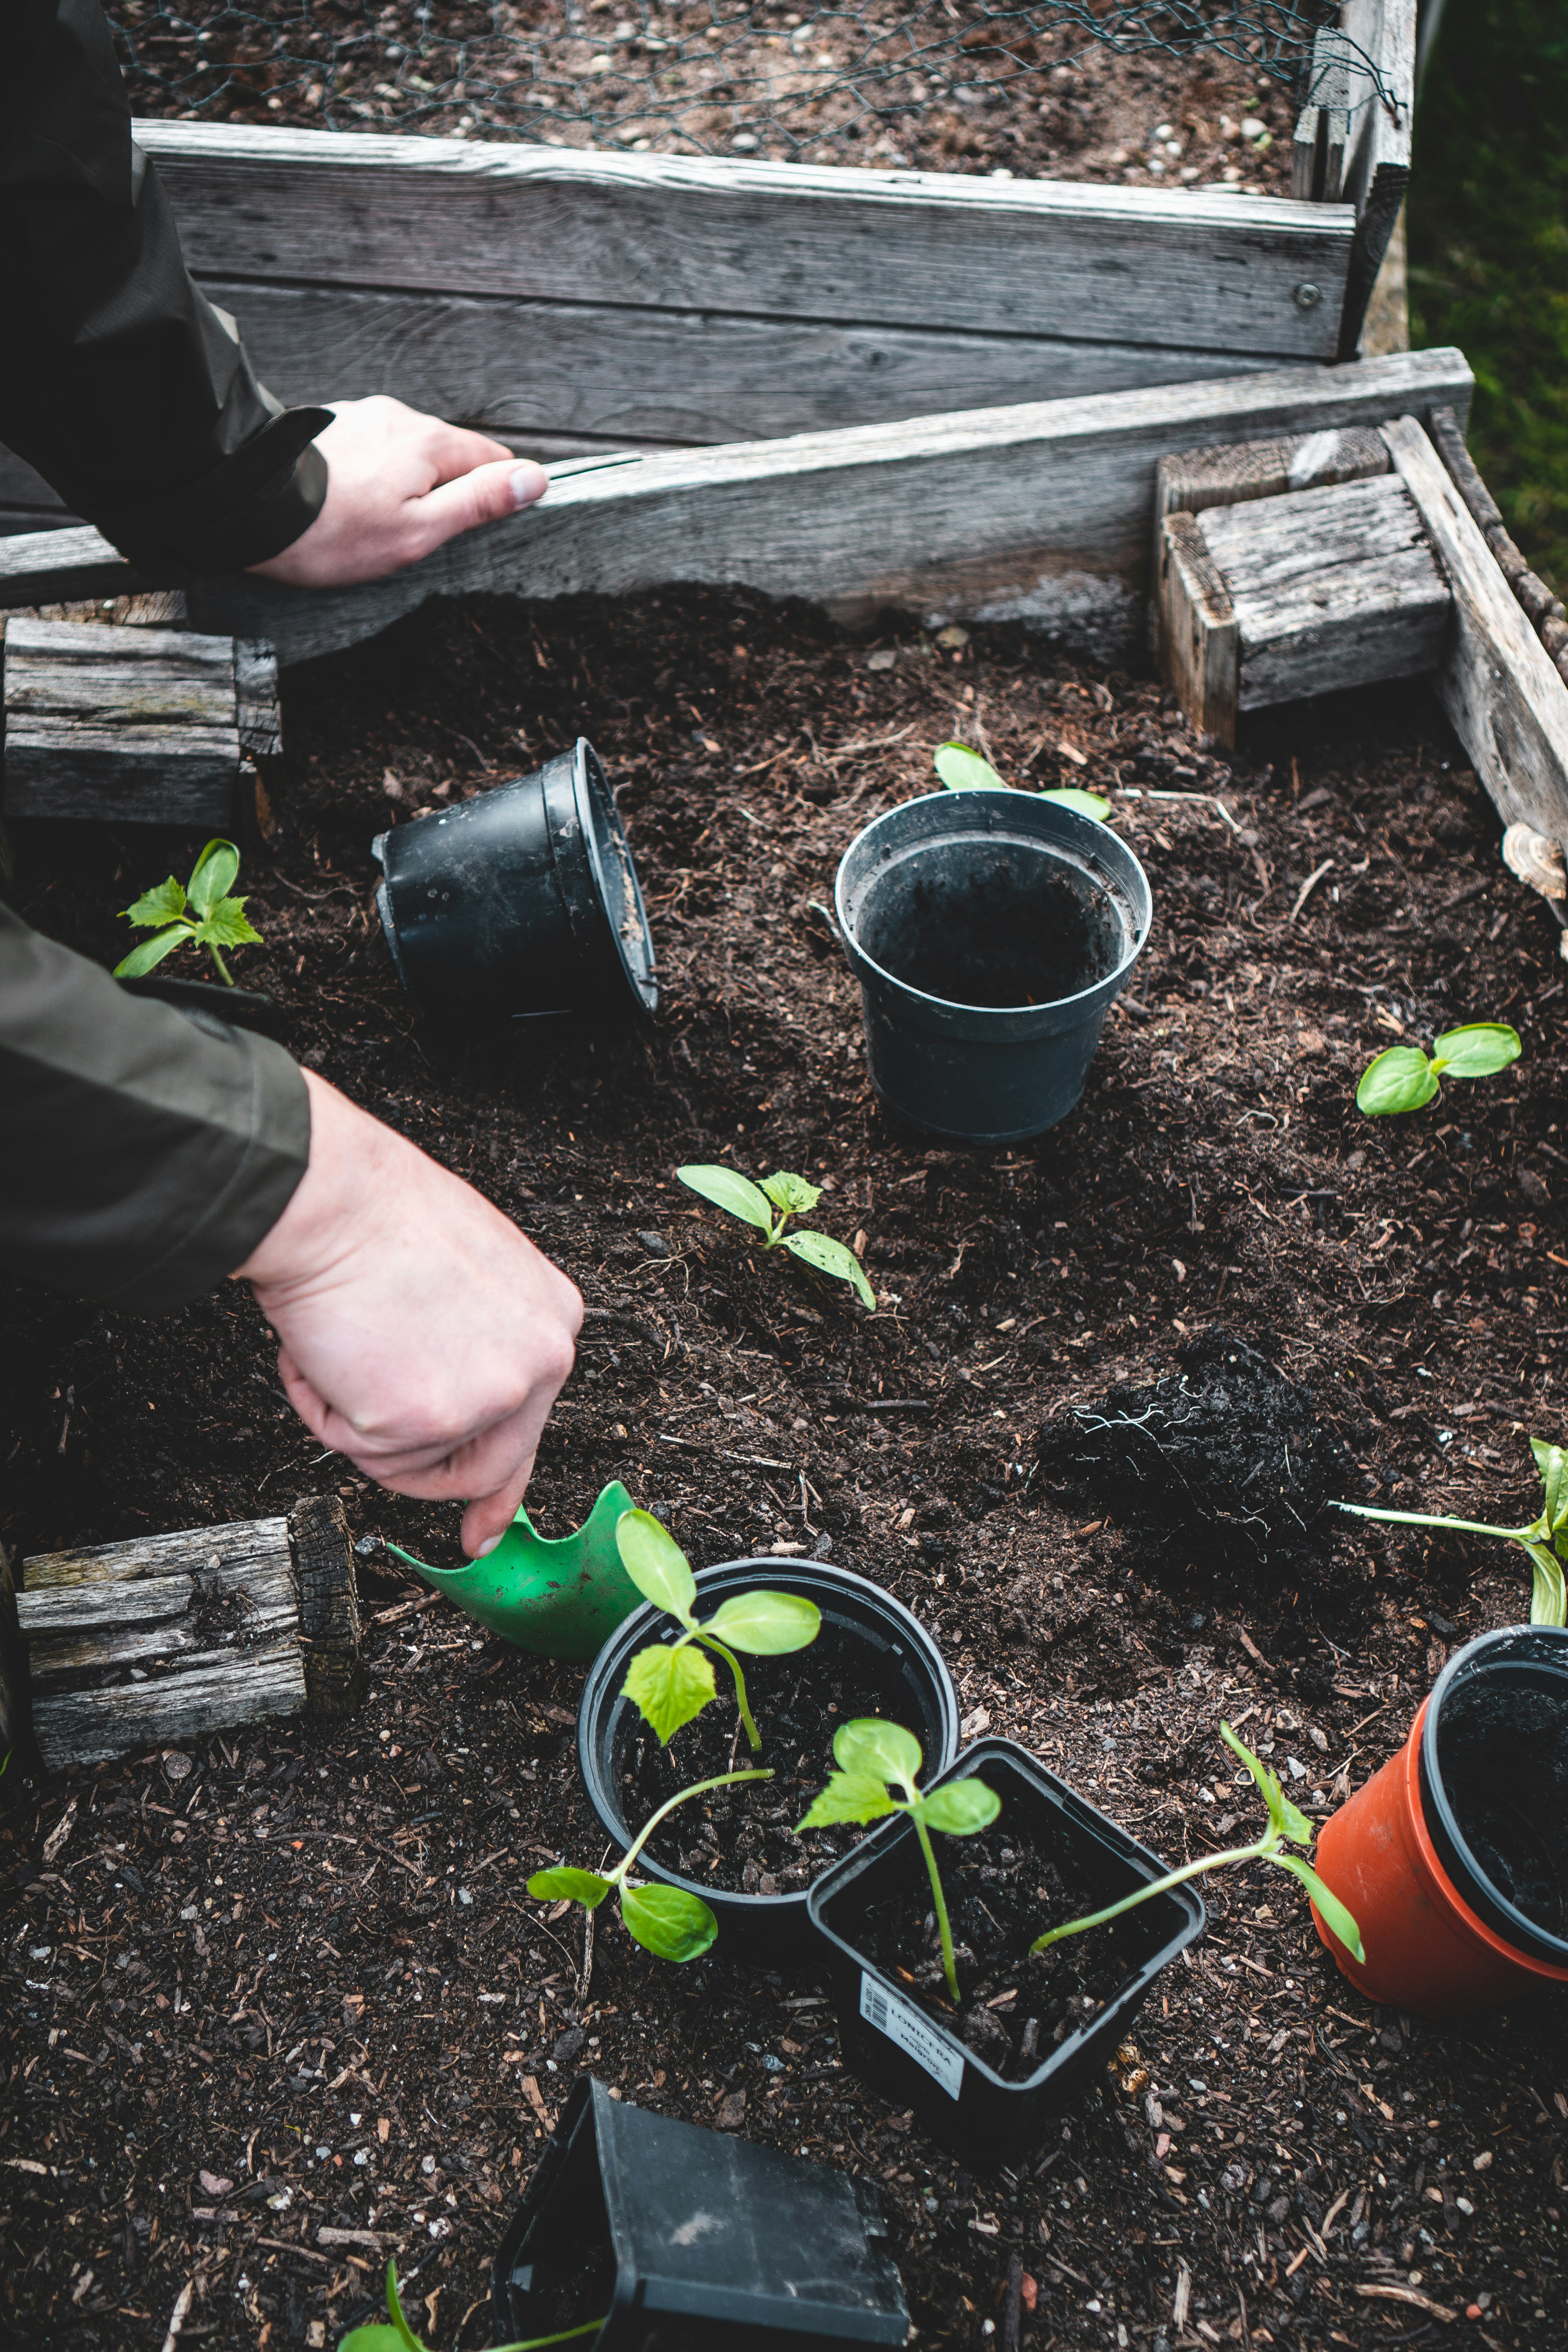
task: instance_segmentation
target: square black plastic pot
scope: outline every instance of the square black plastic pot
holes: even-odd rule
[[[913,2110],[933,2137],[977,2170],[1006,2163],[1035,2142],[1048,2121],[1108,2063],[1161,1973],[1205,1927],[1205,1908],[1190,1884],[1152,1899],[1129,1916],[1122,1933],[1132,1936],[1136,1957],[1121,1987],[1089,2021],[1058,2044],[1026,2080],[1007,2082],[879,1969],[857,1945],[857,1932],[868,1916],[911,1883],[928,1884],[914,1831],[902,1817],[883,1822],[810,1889],[807,1916],[826,1944],[844,2059],[878,2092]],[[1002,1799],[1001,1824],[1025,1835],[1070,1879],[1089,1888],[1091,1909],[1103,1908],[1166,1874],[1167,1867],[1014,1742],[991,1738],[973,1745],[932,1785],[979,1773]],[[952,1843],[937,1836],[938,1864]]]
[[[901,2346],[910,2317],[876,2192],[867,2181],[616,2101],[597,2080],[579,2078],[496,2258],[491,2284],[497,2339],[512,2342],[574,2324],[561,2314],[560,2287],[574,2277],[598,2278],[606,2318],[597,2336],[578,2339],[595,2352],[712,2352],[751,2346],[762,2352],[819,2352],[825,2345]]]

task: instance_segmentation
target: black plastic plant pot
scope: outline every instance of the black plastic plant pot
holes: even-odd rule
[[[595,2352],[721,2352],[750,2346],[761,2352],[803,2352],[827,2345],[902,2346],[910,2317],[876,2191],[863,2179],[617,2102],[596,2080],[579,2078],[495,2260],[491,2292],[497,2340],[510,2343],[550,2335],[605,2315],[598,2335],[577,2339]]]
[[[815,1644],[784,1658],[743,1660],[752,1709],[764,1742],[760,1762],[777,1773],[767,1798],[789,1808],[789,1822],[798,1822],[833,1768],[831,1739],[836,1718],[823,1715],[814,1754],[793,1740],[770,1746],[770,1696],[786,1687],[809,1692],[841,1668],[858,1696],[855,1712],[879,1715],[913,1731],[932,1771],[948,1765],[958,1751],[959,1708],[952,1679],[934,1641],[902,1602],[867,1579],[825,1562],[763,1558],[724,1563],[697,1572],[697,1615],[708,1618],[726,1597],[760,1587],[804,1596],[819,1607],[824,1622]],[[591,1666],[577,1717],[578,1758],[586,1794],[607,1834],[624,1850],[652,1805],[627,1820],[628,1770],[637,1759],[658,1756],[658,1745],[636,1707],[621,1695],[630,1659],[653,1642],[677,1640],[680,1630],[668,1615],[645,1602],[616,1628]],[[813,1941],[806,1916],[807,1880],[785,1892],[741,1891],[683,1872],[645,1847],[636,1866],[638,1874],[701,1896],[719,1919],[719,1954],[777,1959],[809,1949]],[[737,1740],[733,1688],[722,1662],[717,1662],[718,1696],[696,1724],[677,1732],[667,1754],[669,1789],[752,1762],[744,1737]],[[721,1740],[726,1752],[708,1765],[695,1761],[693,1734]],[[816,1835],[804,1844],[804,1867],[832,1860],[833,1847]],[[685,1837],[700,1829],[699,1800],[670,1817]],[[859,1832],[836,1832],[840,1841]]]
[[[934,1135],[975,1144],[1010,1144],[1039,1134],[1067,1116],[1079,1098],[1109,1007],[1124,986],[1148,937],[1152,908],[1148,880],[1136,856],[1110,828],[1073,810],[1020,791],[981,790],[924,795],[876,818],[851,844],[837,869],[835,907],[847,953],[860,983],[870,1073],[877,1092],[898,1115]]]
[[[384,875],[375,896],[385,938],[404,988],[423,1008],[437,1015],[518,1019],[600,1010],[632,1002],[650,1014],[658,1003],[653,944],[630,850],[599,760],[585,739],[530,774],[377,835],[372,846]]]
[[[194,1017],[202,1016],[280,1040],[288,1028],[288,1013],[270,995],[233,985],[154,974],[120,980],[119,984],[127,993],[164,1003]]]
[[[1107,2065],[1159,1975],[1204,1928],[1205,1909],[1191,1884],[1152,1898],[1110,1928],[1092,1929],[1055,1948],[1050,1959],[1115,1933],[1114,1966],[1105,1962],[1107,1996],[1050,2046],[1033,2069],[1008,2080],[865,1951],[870,1924],[912,1891],[922,1890],[929,1908],[929,1881],[913,1829],[902,1819],[886,1821],[813,1886],[808,1916],[826,1947],[843,2056],[875,2090],[914,2111],[935,2139],[977,2170],[1005,2163],[1035,2143],[1047,2123]],[[1026,1844],[1040,1865],[1079,1892],[1070,1916],[1106,1907],[1166,1874],[1166,1866],[1013,1742],[989,1738],[967,1748],[944,1779],[980,1774],[1002,1800],[992,1837]],[[1043,1965],[1022,1958],[1032,1937],[1065,1916],[1044,1900],[1018,1950],[994,1956],[1006,1986],[1018,1986],[1020,2015],[1030,1999],[1029,1973]],[[946,1885],[959,1851],[975,1842],[936,1836],[934,1843]]]

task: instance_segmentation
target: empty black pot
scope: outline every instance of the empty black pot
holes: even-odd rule
[[[520,1018],[599,1009],[632,999],[646,1013],[657,1008],[654,948],[630,851],[599,760],[584,739],[531,774],[379,835],[372,845],[384,874],[375,898],[387,943],[406,992],[432,1012]]]
[[[856,1646],[863,1678],[879,1689],[879,1713],[913,1731],[933,1773],[949,1763],[957,1751],[959,1711],[952,1682],[934,1641],[904,1605],[883,1589],[849,1571],[820,1561],[762,1558],[727,1563],[697,1571],[698,1615],[706,1619],[726,1597],[759,1587],[805,1596],[821,1609],[825,1629]],[[658,1640],[674,1641],[681,1630],[668,1614],[645,1602],[615,1630],[590,1669],[577,1717],[578,1757],[586,1793],[607,1833],[623,1851],[633,1838],[623,1811],[623,1774],[642,1718],[621,1692],[631,1656]],[[701,1896],[719,1919],[721,1953],[776,1958],[809,1945],[805,1888],[771,1895],[741,1892],[687,1878],[657,1861],[645,1847],[637,1864],[638,1874]],[[765,1700],[753,1703],[764,1746],[760,1761],[765,1767],[785,1761],[769,1752]],[[733,1691],[721,1664],[717,1705],[733,1708]],[[789,1660],[809,1673],[814,1651],[809,1647]],[[742,1739],[737,1769],[752,1760]],[[744,1660],[749,1682],[758,1662]],[[832,1759],[819,1759],[825,1781]],[[803,1813],[816,1787],[800,1799]]]
[[[849,961],[861,984],[870,1075],[879,1095],[899,1115],[931,1133],[975,1144],[1006,1144],[1034,1137],[1064,1118],[1079,1097],[1108,1009],[1125,983],[1148,936],[1152,905],[1140,861],[1110,829],[1075,811],[1024,792],[991,790],[933,793],[899,806],[865,827],[841,860],[836,885],[836,911]]]
[[[590,2076],[577,2081],[494,2263],[491,2293],[497,2337],[507,2342],[549,2335],[605,2314],[599,2335],[579,2340],[597,2352],[728,2352],[751,2345],[760,2352],[816,2352],[828,2344],[903,2345],[910,2319],[876,2191],[866,2180],[620,2103]]]
[[[901,2105],[911,2105],[931,2135],[978,2170],[1005,2163],[1036,2141],[1047,2120],[1107,2064],[1160,1973],[1205,1926],[1205,1906],[1190,1884],[1156,1897],[1126,1916],[1120,1931],[1135,1954],[1121,1989],[1020,2081],[1007,2081],[867,1957],[858,1939],[873,1913],[910,1883],[929,1886],[915,1832],[903,1817],[884,1822],[811,1887],[808,1917],[826,1946],[843,2055],[874,2088]],[[988,1738],[967,1748],[943,1780],[980,1773],[1001,1798],[1000,1830],[1022,1837],[1089,1892],[1089,1908],[1103,1908],[1166,1874],[1165,1865],[1012,1741]],[[939,1869],[956,1842],[936,1837]],[[1039,1929],[1053,1924],[1042,1908]]]

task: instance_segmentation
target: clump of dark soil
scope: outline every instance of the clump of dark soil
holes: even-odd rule
[[[760,1766],[773,1769],[773,1780],[745,1783],[682,1807],[650,1841],[644,1853],[686,1877],[720,1888],[770,1895],[802,1889],[862,1833],[855,1828],[812,1833],[808,1842],[795,1836],[795,1828],[833,1770],[832,1741],[839,1726],[866,1716],[897,1718],[905,1702],[901,1677],[878,1674],[864,1646],[827,1622],[807,1652],[745,1662],[747,1694],[764,1747],[753,1759],[741,1724],[726,1667],[719,1663],[720,1697],[665,1747],[637,1717],[616,1763],[634,1831],[679,1789],[710,1777]]]
[[[1105,1507],[1118,1523],[1152,1545],[1236,1578],[1267,1580],[1275,1585],[1312,1573],[1339,1533],[1328,1508],[1332,1497],[1352,1493],[1355,1467],[1344,1447],[1323,1423],[1309,1393],[1235,1334],[1215,1326],[1177,1350],[1178,1370],[1146,1384],[1114,1387],[1098,1402],[1072,1406],[1043,1429],[1037,1459],[1046,1479]]]

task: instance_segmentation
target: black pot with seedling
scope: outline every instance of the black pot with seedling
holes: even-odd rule
[[[590,1669],[578,1717],[578,1756],[587,1795],[607,1834],[624,1850],[637,1844],[636,1871],[702,1911],[713,1926],[683,1958],[721,1936],[724,1950],[776,1958],[807,1945],[806,1892],[832,1850],[798,1836],[799,1819],[829,1768],[835,1727],[871,1711],[916,1725],[926,1750],[944,1763],[957,1752],[958,1706],[951,1678],[934,1642],[900,1601],[867,1580],[816,1559],[746,1559],[695,1572],[658,1522],[641,1511],[626,1516],[617,1532],[623,1562],[647,1601],[614,1632]],[[578,1898],[602,1900],[596,1887],[568,1886],[562,1873],[539,1873],[530,1888]],[[697,1789],[723,1777],[735,1785]]]
[[[1037,1135],[1067,1116],[1080,1096],[1108,1009],[1126,983],[1149,934],[1152,905],[1147,878],[1136,856],[1108,826],[1071,804],[1004,788],[923,795],[875,819],[851,844],[838,867],[835,901],[838,929],[861,988],[870,1076],[884,1102],[915,1127],[975,1145],[1012,1143]]]
[[[611,791],[593,746],[583,740],[534,772],[377,835],[372,846],[384,875],[375,897],[384,935],[404,989],[426,1012],[462,1019],[516,1020],[634,1005],[650,1014],[658,1006],[654,950],[637,877]]]
[[[503,2344],[575,2340],[600,2352],[817,2352],[826,2345],[902,2346],[910,2318],[876,2190],[867,2181],[708,2129],[640,2111],[586,2076],[578,2081],[496,2258],[491,2280],[495,2329]]]

